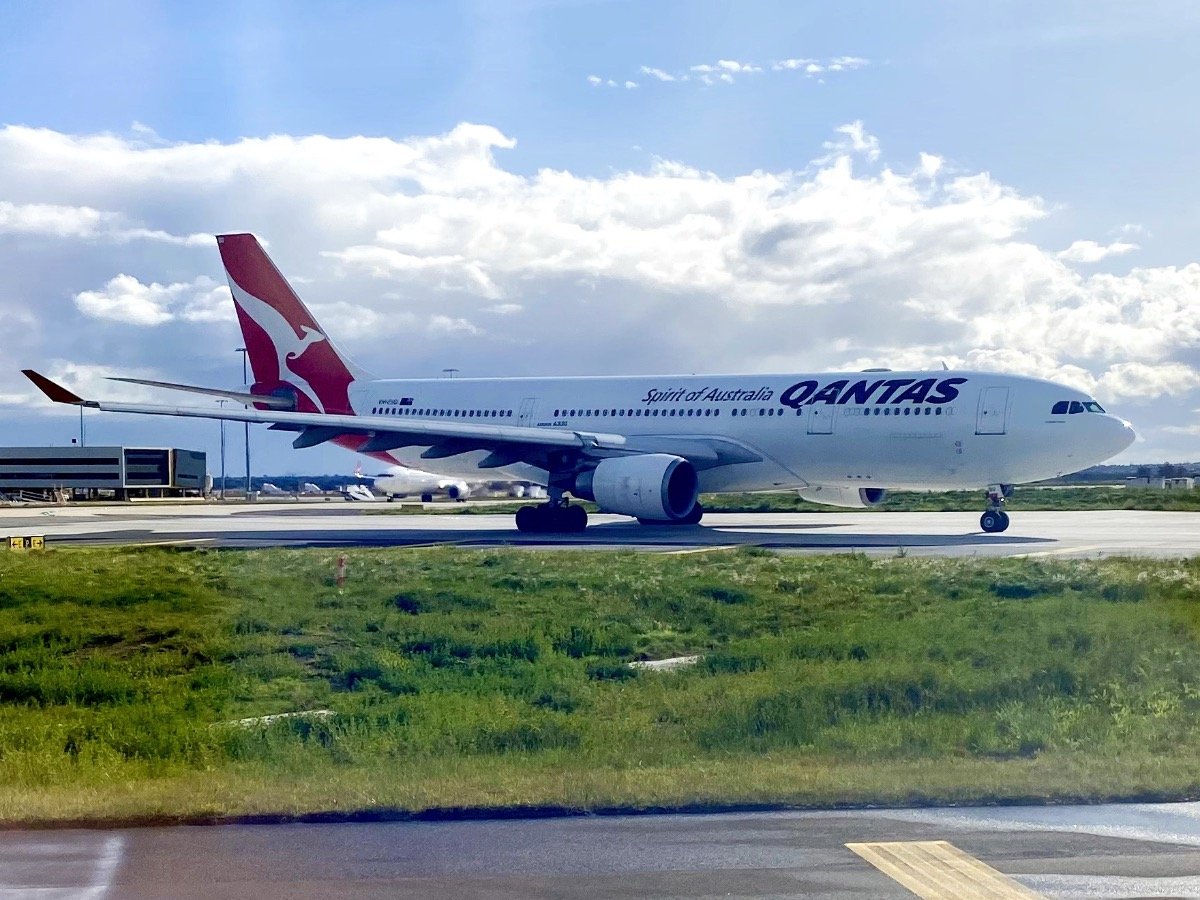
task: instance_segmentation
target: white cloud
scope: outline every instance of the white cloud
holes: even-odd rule
[[[1179,410],[1200,406],[1200,263],[1087,274],[1054,249],[1037,247],[1028,232],[1056,208],[985,173],[956,171],[931,152],[905,163],[884,163],[879,141],[859,121],[842,126],[820,157],[794,170],[718,175],[673,160],[590,178],[553,167],[518,175],[497,157],[516,141],[490,126],[463,124],[444,134],[406,139],[278,136],[234,141],[172,144],[12,127],[0,128],[0,196],[20,242],[0,241],[1,395],[26,396],[17,369],[56,359],[196,383],[231,383],[238,336],[214,244],[112,237],[124,231],[183,236],[218,230],[252,230],[272,242],[271,253],[342,348],[382,375],[427,376],[450,364],[474,374],[540,374],[675,371],[803,371],[871,365],[967,366],[1033,374],[1083,386],[1132,419],[1143,434],[1180,422]],[[132,326],[153,330],[154,340],[131,340]]]
[[[1184,396],[1200,387],[1200,372],[1189,366],[1179,363],[1165,363],[1159,364],[1130,362],[1117,364],[1109,368],[1097,381],[1097,392],[1099,396],[1120,400]]]
[[[1111,256],[1122,255],[1138,249],[1139,245],[1132,243],[1118,241],[1106,245],[1102,245],[1092,240],[1076,240],[1065,250],[1061,251],[1057,254],[1058,258],[1069,262],[1088,263],[1094,263]]]
[[[638,88],[638,83],[631,80],[627,80],[620,82],[614,79],[602,79],[597,76],[589,75],[587,78],[588,83],[594,86],[599,87],[603,86],[611,88],[623,88],[631,90]]]
[[[651,77],[660,82],[678,84],[693,82],[708,86],[735,83],[735,76],[754,75],[770,72],[800,71],[809,77],[822,76],[828,73],[848,72],[871,65],[867,58],[852,56],[840,56],[824,60],[796,57],[762,63],[725,59],[690,65],[684,70],[673,73],[663,68],[645,65],[639,67],[640,73]],[[595,75],[589,75],[586,80],[594,86],[620,87],[622,82],[612,79],[603,79]]]
[[[879,158],[880,150],[878,139],[866,132],[863,124],[860,120],[836,127],[835,132],[843,137],[841,139],[824,143],[824,147],[838,154],[850,152],[864,155],[869,161],[875,161]],[[920,171],[927,174],[930,157],[926,154],[921,154],[921,162]]]
[[[667,82],[673,82],[677,80],[675,76],[668,73],[661,69],[642,65],[640,68],[641,73],[655,78],[660,81]]]
[[[190,322],[233,321],[234,315],[228,289],[216,285],[208,276],[200,276],[192,282],[165,284],[156,283],[144,284],[133,276],[119,274],[108,281],[102,290],[80,292],[74,296],[75,305],[85,316],[140,326],[157,326],[178,318]]]
[[[175,235],[161,230],[149,229],[130,224],[123,216],[117,213],[100,211],[87,206],[71,206],[42,203],[18,204],[0,200],[0,234],[43,236],[70,239],[104,239],[116,242],[127,242],[133,240],[148,240],[190,246],[206,244],[212,239],[210,234]]]
[[[774,71],[797,70],[802,70],[811,65],[816,65],[818,61],[812,58],[790,58],[772,62],[771,67]]]

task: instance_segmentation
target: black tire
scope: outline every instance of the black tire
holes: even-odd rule
[[[693,525],[697,525],[700,523],[704,513],[704,510],[701,504],[697,502],[689,514],[680,520],[680,524]]]
[[[430,493],[422,493],[421,496],[421,501],[424,503],[430,503],[433,499],[433,495]]]
[[[1002,532],[1007,530],[1010,524],[1010,520],[1008,514],[1002,511],[999,514],[1001,520],[1001,524],[998,531]]]
[[[1003,514],[997,511],[989,510],[983,513],[980,519],[980,527],[986,533],[996,533],[1004,530],[1006,525],[1001,517]]]
[[[568,506],[563,511],[564,524],[565,526],[563,530],[571,532],[582,532],[586,529],[588,522],[588,516],[586,510],[581,506]]]
[[[541,531],[542,518],[538,507],[530,506],[524,506],[519,508],[516,514],[515,521],[517,527],[519,531],[527,533],[536,533]]]

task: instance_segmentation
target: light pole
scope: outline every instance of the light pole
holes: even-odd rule
[[[225,500],[226,478],[226,450],[225,419],[220,419],[220,450],[221,472],[221,483],[220,496],[221,500]],[[229,401],[226,399],[222,399],[218,401],[223,411],[225,404]]]
[[[246,422],[244,427],[245,437],[245,494],[246,500],[250,500],[251,490],[251,469],[250,454],[249,431],[249,422]],[[247,366],[248,350],[246,347],[240,347],[235,350],[243,355],[243,383],[245,387],[249,387]],[[246,408],[249,409],[249,404],[246,404]]]

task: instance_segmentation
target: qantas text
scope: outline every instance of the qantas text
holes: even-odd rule
[[[828,405],[921,403],[944,404],[954,401],[959,395],[959,386],[967,382],[966,378],[955,377],[943,379],[929,378],[920,380],[908,378],[857,380],[841,379],[822,384],[814,380],[801,381],[787,388],[778,399],[781,404],[793,408],[798,408],[803,405],[824,404]]]
[[[921,403],[942,404],[951,402],[959,396],[959,387],[968,380],[962,376],[942,379],[933,378],[921,379],[904,378],[851,380],[840,379],[822,384],[815,380],[807,380],[791,385],[779,397],[778,403],[793,408],[816,404],[840,405],[853,404]],[[775,398],[775,391],[764,386],[754,389],[724,390],[720,388],[649,390],[641,402],[645,404],[734,402],[753,403],[767,402]]]

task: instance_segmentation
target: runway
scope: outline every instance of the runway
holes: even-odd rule
[[[788,553],[861,552],[874,555],[1088,557],[1123,555],[1178,557],[1200,554],[1200,517],[1193,513],[1139,511],[1013,512],[1011,529],[1003,534],[980,533],[977,513],[868,512],[708,514],[701,526],[642,526],[622,515],[592,515],[590,527],[582,534],[536,535],[518,533],[509,514],[439,512],[426,515],[379,515],[379,508],[333,502],[238,505],[196,504],[85,506],[0,509],[0,536],[45,535],[48,546],[180,544],[203,547],[412,546],[444,543],[468,547],[631,549],[652,552],[696,552],[725,547],[755,546]]]
[[[911,859],[910,875],[943,891],[922,896],[1095,898],[1200,897],[1200,803],[1180,804],[927,810],[798,812],[676,816],[624,816],[494,821],[202,826],[101,831],[0,832],[0,898],[249,898],[408,897],[505,898],[703,898],[726,897],[911,898],[915,894],[846,846],[863,842],[904,842],[889,849],[900,859]],[[923,854],[931,841],[948,842],[955,868],[938,868],[936,855]],[[964,894],[945,891],[953,877],[968,886]],[[993,869],[991,892],[985,893],[983,877]]]

